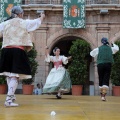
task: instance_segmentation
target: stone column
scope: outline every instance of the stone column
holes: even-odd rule
[[[45,27],[42,26],[34,33],[35,37],[34,44],[35,42],[35,47],[37,51],[37,58],[36,58],[38,62],[39,66],[38,67],[37,73],[35,77],[35,83],[41,83],[42,81],[43,85],[45,83],[46,75],[46,68],[47,70],[45,59],[45,53],[46,41],[47,37],[46,39],[47,35],[47,27],[43,26]]]
[[[100,46],[101,45],[101,41],[102,37],[104,37],[108,38],[108,42],[109,40],[109,32],[110,28],[108,24],[98,24],[96,28],[97,32],[97,45]]]

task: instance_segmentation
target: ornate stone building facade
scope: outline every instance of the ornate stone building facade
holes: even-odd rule
[[[86,0],[86,28],[84,29],[63,29],[62,25],[63,17],[63,8],[62,1],[60,0],[38,0],[40,1],[32,0],[25,0],[27,1],[23,1],[23,3],[22,7],[24,10],[25,14],[25,18],[29,18],[32,19],[37,17],[37,10],[44,10],[46,15],[46,17],[41,27],[33,33],[35,46],[37,50],[38,54],[37,56],[37,60],[39,64],[38,71],[35,78],[35,84],[42,81],[44,85],[47,76],[49,72],[50,66],[49,64],[44,62],[45,52],[45,45],[49,46],[50,50],[50,54],[52,53],[52,49],[56,46],[60,47],[62,53],[66,55],[67,56],[68,55],[68,51],[72,43],[72,40],[74,40],[78,38],[83,39],[89,43],[90,43],[91,49],[93,49],[101,45],[101,38],[106,36],[109,40],[109,42],[119,40],[120,36],[120,1],[118,0]],[[99,93],[98,78],[96,64],[95,60],[91,58],[90,60],[89,75],[87,88],[85,89],[84,94],[98,95]],[[110,95],[112,94],[111,83],[110,85],[110,89],[108,94]],[[90,82],[91,81],[93,82],[93,86],[91,87]],[[89,89],[92,88],[93,87],[93,89]]]

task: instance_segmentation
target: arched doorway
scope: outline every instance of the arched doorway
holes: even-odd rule
[[[52,49],[55,47],[56,47],[60,48],[61,52],[61,55],[69,56],[69,53],[68,52],[72,44],[72,40],[73,41],[80,38],[73,36],[71,36],[67,37],[69,36],[62,38],[57,41],[53,46]],[[51,50],[51,54],[54,54],[52,52]]]
[[[50,54],[51,55],[55,55],[53,53],[53,49],[56,47],[60,48],[61,53],[59,54],[66,56],[66,57],[70,56],[69,51],[72,44],[72,41],[74,41],[78,39],[82,39],[81,38],[73,36],[68,36],[60,39],[56,42],[54,44],[51,49]],[[85,95],[89,95],[90,91],[89,92],[90,83],[89,74],[88,75],[88,77],[86,81],[86,85],[85,83],[83,89],[83,94]],[[88,60],[89,58],[88,62],[89,60],[88,65],[88,73],[91,73],[90,72],[90,65],[91,59],[90,55],[88,56],[87,57]],[[70,62],[66,65],[64,65],[66,69],[67,69],[71,62]],[[51,63],[49,68],[51,69],[53,66],[53,64]]]

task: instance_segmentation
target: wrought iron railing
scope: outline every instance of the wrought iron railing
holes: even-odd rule
[[[22,4],[53,4],[62,5],[63,1],[64,0],[22,0]],[[120,0],[86,0],[86,5],[95,4],[120,4]]]

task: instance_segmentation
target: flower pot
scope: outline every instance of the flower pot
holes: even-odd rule
[[[82,91],[83,87],[82,85],[72,85],[72,95],[73,95],[77,96],[82,95]]]
[[[34,85],[24,85],[22,86],[23,90],[23,94],[26,95],[32,95],[33,93],[33,91]]]
[[[113,86],[112,88],[113,96],[120,96],[120,86]]]
[[[1,84],[0,87],[0,94],[6,94],[7,90],[7,85],[5,84]]]

